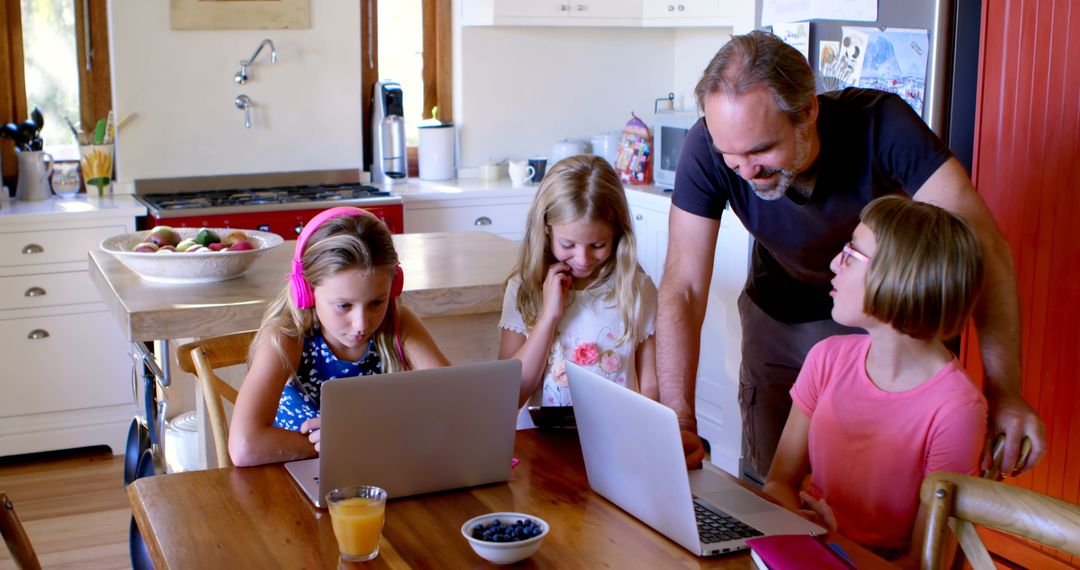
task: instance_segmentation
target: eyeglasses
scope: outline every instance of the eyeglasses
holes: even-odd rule
[[[840,267],[847,267],[849,259],[853,258],[865,263],[869,263],[871,258],[860,252],[855,249],[850,241],[844,245],[842,249],[840,261]]]

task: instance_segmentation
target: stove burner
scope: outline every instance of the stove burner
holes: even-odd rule
[[[250,188],[142,195],[139,197],[152,208],[164,210],[207,208],[214,207],[248,206],[319,201],[337,201],[389,196],[389,192],[380,190],[374,187],[357,183],[346,183],[342,184],[298,186],[267,188]]]
[[[192,197],[188,198],[178,198],[170,200],[165,200],[158,203],[158,207],[162,209],[183,209],[202,208],[211,206],[210,201],[203,198]]]

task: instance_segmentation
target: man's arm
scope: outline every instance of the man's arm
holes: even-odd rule
[[[1020,343],[1020,313],[1016,281],[1009,246],[985,204],[973,187],[967,174],[957,159],[951,157],[932,175],[914,195],[915,199],[937,205],[961,216],[973,229],[983,249],[985,283],[974,315],[986,380],[985,389],[989,405],[990,419],[987,441],[992,442],[998,433],[1006,433],[1006,445],[1002,463],[1004,473],[1016,463],[1023,436],[1031,440],[1031,455],[1019,472],[1032,468],[1044,454],[1046,445],[1043,423],[1032,408],[1023,400],[1021,388]],[[989,467],[989,446],[983,455],[983,468]]]
[[[705,316],[713,265],[713,260],[720,221],[695,215],[672,205],[669,217],[669,240],[664,273],[659,289],[656,344],[657,377],[661,402],[676,411],[682,431],[688,467],[698,467],[705,453],[696,434],[695,399],[695,380],[700,348],[702,322]]]

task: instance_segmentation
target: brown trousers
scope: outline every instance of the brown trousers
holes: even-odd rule
[[[741,476],[744,480],[761,485],[765,480],[792,404],[789,392],[797,377],[807,353],[817,342],[829,336],[862,333],[866,331],[843,326],[830,319],[805,323],[789,324],[776,321],[756,305],[744,291],[738,300],[742,331],[742,359],[740,369],[739,403],[742,417],[743,453],[740,463]]]

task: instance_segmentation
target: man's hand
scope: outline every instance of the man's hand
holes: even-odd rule
[[[705,450],[702,441],[695,432],[684,429],[680,431],[685,457],[687,469],[698,469],[702,467],[702,462],[705,455]]]
[[[1011,392],[999,392],[988,395],[990,422],[980,468],[985,471],[992,466],[993,443],[998,434],[1004,433],[1006,437],[1004,450],[1001,463],[1001,474],[1015,477],[1035,466],[1045,453],[1046,441],[1043,421],[1021,396]],[[1031,441],[1031,451],[1025,464],[1020,466],[1016,465],[1020,453],[1021,443],[1025,436]]]

